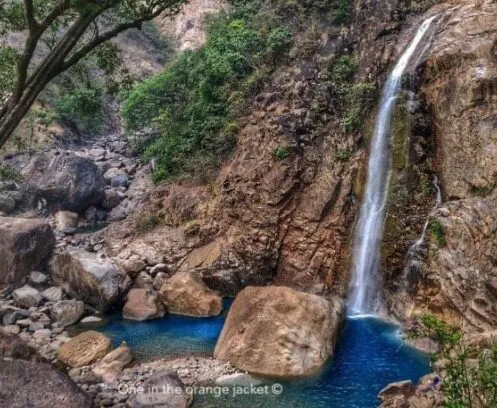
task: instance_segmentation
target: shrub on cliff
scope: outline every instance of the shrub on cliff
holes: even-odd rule
[[[430,314],[424,314],[419,320],[419,328],[416,334],[425,337],[429,337],[440,343],[442,352],[435,358],[440,358],[444,361],[443,370],[443,386],[445,397],[444,408],[495,408],[497,404],[497,343],[493,344],[490,349],[480,349],[468,347],[463,340],[462,332],[457,328],[451,326]]]
[[[351,2],[341,0],[299,1],[289,0],[253,0],[249,1],[231,0],[232,9],[212,19],[209,25],[207,42],[200,50],[183,52],[159,74],[137,85],[125,98],[122,111],[129,131],[137,131],[152,126],[158,130],[159,136],[143,150],[146,158],[155,158],[156,166],[154,177],[156,181],[181,176],[207,176],[215,171],[223,160],[229,155],[235,145],[236,119],[243,114],[251,97],[258,92],[275,67],[281,63],[293,42],[294,33],[310,18],[321,18],[329,13],[335,13],[335,24],[346,21],[345,15],[351,11]]]
[[[260,84],[290,45],[292,36],[290,30],[281,24],[263,30],[256,23],[255,18],[240,10],[232,14],[223,14],[212,21],[208,31],[208,41],[202,49],[184,52],[161,73],[138,85],[125,98],[122,111],[129,130],[137,130],[153,123],[161,135],[145,150],[145,157],[156,158],[157,168],[154,177],[156,181],[182,175],[206,175],[213,171],[231,151],[235,143],[233,119],[243,111],[248,96],[259,88]]]

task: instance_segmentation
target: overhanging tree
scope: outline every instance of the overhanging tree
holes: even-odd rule
[[[0,0],[0,36],[15,31],[23,32],[25,39],[21,50],[7,44],[0,44],[0,148],[4,145],[47,84],[60,74],[72,67],[95,50],[102,47],[119,34],[131,28],[141,29],[142,24],[160,15],[175,15],[187,0]]]

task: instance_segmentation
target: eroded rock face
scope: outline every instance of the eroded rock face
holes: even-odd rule
[[[0,392],[0,405],[4,407],[15,408],[35,407],[40,408],[63,407],[86,408],[91,408],[93,404],[89,396],[79,389],[73,381],[66,375],[49,364],[33,362],[21,360],[2,360],[0,362],[0,377],[2,380],[2,388]]]
[[[23,283],[29,273],[32,271],[41,269],[51,255],[55,245],[55,237],[49,225],[44,221],[36,219],[29,219],[0,217],[0,258],[2,261],[0,264],[0,285],[11,284],[19,286]]]
[[[497,63],[495,53],[497,38],[497,4],[485,0],[481,2],[463,1],[455,8],[442,4],[427,12],[426,16],[444,10],[436,24],[437,28],[424,61],[418,69],[421,101],[425,109],[426,120],[434,123],[425,140],[435,148],[433,158],[424,158],[436,173],[442,192],[443,203],[429,218],[429,228],[421,255],[408,279],[401,273],[406,252],[395,255],[400,267],[397,277],[400,288],[404,284],[405,290],[387,294],[390,310],[399,317],[408,319],[423,312],[431,312],[452,323],[463,326],[466,331],[488,330],[497,326],[497,276],[495,270],[497,259],[496,234],[497,214],[497,170],[495,158],[497,141]],[[426,222],[427,213],[420,199],[409,189],[410,200],[421,202],[397,218],[400,240],[412,233],[412,224],[418,229]],[[417,140],[413,137],[411,151],[418,150]],[[419,238],[420,234],[409,237],[412,243]],[[392,277],[387,275],[386,280],[392,282]],[[407,201],[403,206],[410,207]]]
[[[220,314],[222,310],[222,298],[218,293],[210,289],[199,279],[187,272],[180,272],[167,280],[161,288],[160,293],[165,303],[168,307],[169,312],[179,314],[193,316],[216,316]]]
[[[87,331],[80,334],[61,346],[58,351],[58,358],[66,364],[72,367],[79,367],[88,365],[102,358],[111,351],[112,347],[110,339],[101,333],[94,331]]]
[[[228,361],[237,368],[254,374],[291,377],[307,375],[319,369],[333,353],[334,346],[341,327],[344,314],[344,304],[336,298],[326,299],[316,295],[300,292],[284,287],[247,287],[237,297],[232,305],[214,352],[215,357],[222,361]]]
[[[215,14],[226,7],[226,1],[222,0],[194,0],[184,6],[179,14],[171,18],[167,17],[158,19],[159,25],[161,32],[173,40],[177,49],[184,50],[196,49],[203,45],[206,39],[205,24],[206,17],[210,14]]]
[[[24,177],[38,197],[45,199],[52,209],[71,211],[81,214],[90,206],[98,203],[102,200],[104,192],[104,182],[102,174],[97,165],[90,160],[67,152],[60,152],[56,155],[39,154],[35,156],[22,172]]]
[[[124,282],[129,279],[124,273],[119,270],[115,264],[107,260],[98,258],[95,254],[80,250],[76,251],[56,254],[51,263],[53,281],[57,286],[61,286],[70,296],[90,304],[101,310],[105,310],[116,301],[122,293]]]
[[[127,296],[127,300],[123,308],[123,317],[124,319],[140,321],[162,318],[166,313],[166,309],[157,295],[146,289],[138,288],[130,290]]]

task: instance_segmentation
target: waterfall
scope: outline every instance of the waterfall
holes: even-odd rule
[[[349,314],[356,315],[378,313],[381,306],[381,301],[378,269],[379,247],[383,233],[383,227],[390,172],[390,154],[389,150],[391,123],[397,95],[401,87],[402,76],[411,58],[436,16],[433,16],[425,20],[419,28],[415,36],[401,56],[388,78],[383,91],[379,110],[371,143],[366,189],[361,208],[357,226],[354,246],[352,280],[348,303]]]

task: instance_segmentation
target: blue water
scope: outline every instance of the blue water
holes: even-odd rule
[[[225,320],[225,312],[218,317],[208,318],[197,318],[174,315],[169,315],[165,318],[143,322],[135,322],[122,319],[120,314],[110,314],[109,323],[98,330],[107,335],[112,339],[115,346],[119,345],[124,340],[132,350],[136,360],[149,360],[178,355],[201,354],[212,354]]]
[[[372,408],[378,406],[377,394],[386,385],[391,382],[409,379],[415,382],[423,375],[429,372],[428,357],[403,344],[398,334],[398,327],[374,318],[361,319],[348,319],[337,346],[335,355],[320,374],[308,379],[281,382],[283,389],[282,395],[265,395],[235,396],[196,396],[194,407],[211,408],[258,408]],[[116,344],[125,339],[138,358],[154,358],[195,353],[203,353],[212,354],[225,317],[225,315],[216,318],[200,319],[177,316],[169,316],[165,319],[139,323],[128,322],[115,318],[101,330],[112,337]]]

